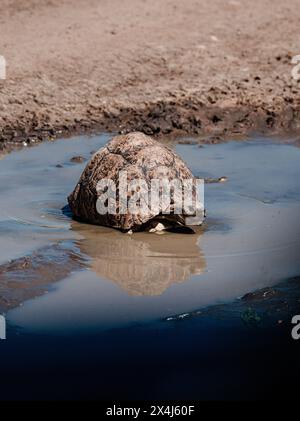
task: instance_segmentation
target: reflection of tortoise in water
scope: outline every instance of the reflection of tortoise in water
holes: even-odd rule
[[[113,181],[118,188],[119,175],[121,171],[126,171],[128,183],[135,179],[143,180],[149,189],[153,179],[164,180],[195,180],[191,172],[183,161],[173,151],[147,136],[141,133],[133,133],[114,137],[106,146],[95,153],[83,172],[77,185],[68,199],[70,207],[75,218],[94,224],[109,226],[127,231],[131,230],[135,231],[158,225],[162,227],[161,221],[166,226],[186,226],[188,216],[183,210],[180,214],[173,213],[176,201],[174,197],[169,204],[169,213],[165,212],[160,202],[159,211],[154,212],[151,208],[137,214],[129,212],[115,214],[111,213],[101,214],[97,211],[96,204],[100,194],[105,192],[96,187],[100,180],[109,179]],[[127,192],[127,200],[132,195]],[[196,193],[195,187],[193,192],[194,198]],[[117,209],[119,203],[117,194]],[[202,220],[196,224],[201,224]]]
[[[160,295],[173,284],[185,282],[193,276],[202,274],[206,267],[205,259],[200,247],[201,241],[202,227],[195,228],[195,235],[189,235],[173,233],[167,233],[163,236],[151,235],[147,233],[139,232],[132,236],[123,235],[116,230],[112,230],[105,227],[92,227],[86,224],[82,224],[75,221],[71,225],[71,229],[80,236],[77,245],[81,253],[90,257],[89,266],[99,277],[113,282],[130,295],[135,296],[141,295],[148,296]]]

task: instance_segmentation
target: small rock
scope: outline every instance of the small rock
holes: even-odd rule
[[[85,158],[81,156],[75,156],[71,158],[70,161],[70,162],[75,163],[81,163],[85,161]]]
[[[260,300],[264,300],[280,295],[280,292],[275,289],[268,287],[257,291],[245,294],[242,298],[242,300],[247,301]]]
[[[204,44],[200,44],[196,47],[201,50],[206,50],[207,48]]]
[[[225,176],[221,176],[223,177],[215,178],[210,178],[212,177],[206,178],[205,177],[204,182],[208,184],[215,183],[222,183],[227,181],[229,179]]]

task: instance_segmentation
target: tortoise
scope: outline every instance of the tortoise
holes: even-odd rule
[[[190,232],[191,229],[187,227],[188,218],[192,216],[183,210],[181,213],[175,212],[175,192],[170,200],[168,210],[160,203],[159,207],[154,211],[151,207],[139,213],[130,212],[130,208],[125,213],[120,212],[121,204],[121,197],[119,192],[120,182],[119,176],[122,172],[126,174],[127,182],[137,179],[142,180],[149,189],[153,180],[196,180],[191,172],[182,159],[175,154],[171,149],[139,131],[127,134],[115,136],[102,148],[95,153],[86,166],[74,190],[68,197],[68,203],[74,218],[84,222],[116,228],[130,233],[147,229],[154,232],[164,229],[177,229]],[[107,179],[112,180],[116,186],[116,212],[99,213],[97,201],[105,189],[99,189],[99,183]],[[134,192],[128,189],[126,200],[131,199]],[[201,225],[203,217],[196,221],[193,225]],[[195,197],[195,190],[193,190],[193,197]]]

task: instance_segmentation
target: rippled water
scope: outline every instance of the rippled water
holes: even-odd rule
[[[10,154],[0,161],[0,250],[0,312],[5,316],[7,338],[17,332],[27,335],[37,334],[50,335],[85,335],[111,329],[145,323],[219,303],[229,302],[251,291],[268,286],[300,274],[300,186],[300,148],[261,138],[240,142],[234,141],[217,145],[171,144],[198,177],[228,177],[228,182],[205,185],[207,218],[204,226],[193,235],[167,233],[161,236],[148,233],[135,233],[132,237],[111,229],[78,223],[62,213],[61,209],[66,203],[66,197],[73,189],[92,152],[107,142],[109,136],[101,135],[47,143]],[[87,160],[81,164],[69,162],[74,155],[82,155]]]
[[[300,226],[297,222],[300,214],[299,160],[300,149],[260,139],[200,147],[196,145],[174,145],[177,152],[188,164],[197,177],[229,177],[226,183],[206,185],[205,197],[208,216],[204,227],[194,235],[166,233],[162,236],[148,233],[137,233],[132,236],[125,235],[115,230],[78,223],[63,215],[61,211],[85,164],[70,163],[70,158],[77,154],[89,159],[91,152],[107,142],[107,135],[90,138],[80,138],[49,143],[9,155],[1,162],[0,171],[1,182],[0,241],[2,263],[30,254],[40,251],[46,246],[43,259],[47,259],[52,247],[62,247],[61,262],[52,261],[57,273],[52,277],[53,268],[32,270],[31,277],[36,277],[50,293],[35,298],[35,288],[24,285],[28,271],[21,270],[22,278],[18,286],[18,296],[12,307],[7,299],[7,319],[10,323],[35,331],[98,329],[159,318],[232,299],[258,288],[271,285],[300,273]],[[82,257],[82,265],[69,265],[69,271],[64,270],[64,262],[70,258],[70,252]],[[8,279],[7,289],[15,289],[14,270],[7,266],[2,275]],[[4,302],[1,311],[6,311]],[[9,296],[11,291],[3,291]]]

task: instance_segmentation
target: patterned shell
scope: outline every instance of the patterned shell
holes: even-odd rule
[[[125,230],[131,229],[135,231],[142,229],[150,220],[158,216],[161,212],[155,215],[152,211],[140,214],[123,213],[101,215],[96,208],[96,204],[100,191],[96,188],[99,181],[104,178],[108,178],[114,181],[118,187],[118,182],[120,171],[126,171],[128,182],[137,178],[145,181],[149,187],[152,179],[167,179],[171,180],[176,179],[193,179],[193,175],[181,158],[180,158],[170,149],[143,133],[136,132],[131,134],[117,136],[110,140],[108,144],[93,155],[83,172],[74,190],[68,198],[69,205],[75,218],[93,224],[108,226]],[[184,215],[173,215],[173,220],[184,224]],[[132,194],[128,191],[128,198]]]

